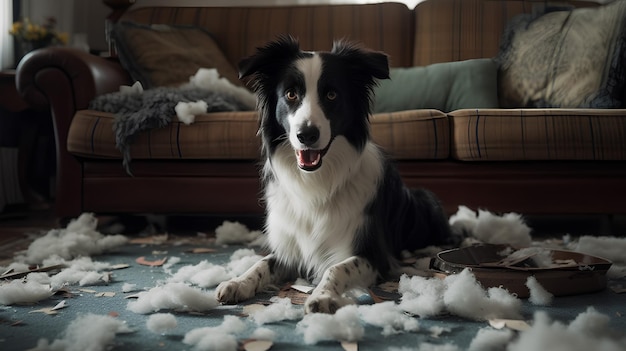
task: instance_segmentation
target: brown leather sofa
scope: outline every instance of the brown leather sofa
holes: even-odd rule
[[[259,214],[263,212],[258,174],[259,160],[256,113],[251,111],[205,114],[198,117],[190,127],[176,121],[164,128],[141,134],[132,147],[132,177],[124,171],[112,132],[113,115],[86,109],[93,98],[133,83],[128,73],[115,58],[106,59],[68,48],[57,47],[43,49],[30,54],[18,65],[17,88],[30,105],[52,111],[56,140],[57,169],[56,212],[60,217],[74,217],[82,212],[111,213],[228,214]],[[448,211],[453,212],[461,205],[499,212],[514,211],[526,214],[626,214],[626,109],[501,109],[497,108],[448,111],[425,109],[379,113],[372,117],[372,135],[395,159],[408,186],[428,187],[439,195]],[[520,13],[533,11],[540,2],[529,0],[492,1],[488,0],[426,0],[413,9],[394,3],[362,5],[324,5],[281,7],[132,7],[121,19],[144,23],[184,24],[203,27],[213,35],[225,55],[233,65],[278,34],[289,33],[299,38],[303,49],[328,50],[334,39],[346,37],[390,54],[392,67],[410,67],[496,56],[507,20]],[[583,137],[590,131],[580,131],[579,125],[592,129],[592,142]],[[576,6],[595,6],[591,3],[571,1]]]

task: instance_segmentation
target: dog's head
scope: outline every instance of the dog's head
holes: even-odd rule
[[[241,61],[239,66],[240,78],[247,78],[257,94],[261,119],[260,130],[266,155],[270,155],[280,143],[288,141],[294,150],[298,165],[303,171],[315,171],[321,167],[323,158],[331,148],[334,139],[339,136],[345,137],[350,145],[361,151],[369,137],[368,117],[371,109],[372,92],[377,80],[389,78],[388,57],[383,53],[365,50],[345,41],[336,42],[330,52],[307,52],[300,50],[298,42],[293,37],[285,36],[258,49],[255,55]]]

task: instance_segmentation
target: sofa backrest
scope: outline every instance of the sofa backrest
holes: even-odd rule
[[[418,4],[414,10],[415,22],[415,32],[413,50],[413,65],[422,66],[434,63],[457,61],[479,58],[489,58],[497,55],[500,43],[500,39],[509,20],[518,14],[527,13],[531,14],[543,12],[546,7],[576,7],[595,6],[599,4],[592,1],[558,0],[427,0]]]
[[[397,67],[410,66],[412,62],[413,28],[413,12],[401,3],[381,3],[364,5],[316,5],[261,7],[147,7],[132,8],[124,14],[121,19],[147,24],[191,25],[205,28],[214,36],[227,58],[234,64],[243,58],[253,54],[255,49],[282,34],[290,34],[299,39],[303,50],[329,50],[334,40],[344,38],[360,42],[369,48],[386,52],[390,57],[391,65]]]

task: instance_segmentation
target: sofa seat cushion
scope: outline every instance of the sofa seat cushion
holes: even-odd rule
[[[260,156],[260,139],[257,135],[258,125],[258,117],[255,111],[225,112],[196,115],[195,122],[189,125],[179,122],[173,122],[165,127],[139,133],[131,147],[131,156],[132,160],[143,159],[191,159],[214,160],[258,160]],[[372,125],[371,133],[375,141],[380,145],[393,157],[404,160],[417,159],[446,159],[449,155],[449,125],[447,116],[442,112],[434,110],[416,110],[392,113],[378,114],[371,117]],[[74,117],[69,132],[67,146],[69,152],[80,157],[122,159],[122,155],[116,147],[113,130],[114,114],[90,110],[80,110]]]
[[[131,159],[259,159],[260,139],[256,136],[258,128],[257,112],[253,111],[244,112],[224,112],[204,114],[196,116],[194,123],[187,125],[178,121],[174,121],[164,128],[159,128],[138,134],[131,147]],[[69,129],[67,147],[69,152],[79,156],[105,158],[122,158],[122,154],[116,147],[113,126],[115,118],[113,114],[91,110],[80,110],[75,116]]]
[[[611,110],[589,109],[482,109],[467,109],[455,111],[449,114],[452,132],[452,158],[465,161],[482,161],[561,160],[626,160],[626,110],[620,109]]]
[[[429,109],[422,110],[411,110],[388,113],[381,113],[373,115],[371,119],[371,134],[374,141],[379,145],[392,157],[398,160],[422,160],[445,159],[449,157],[450,149],[450,130],[448,117],[441,111]]]

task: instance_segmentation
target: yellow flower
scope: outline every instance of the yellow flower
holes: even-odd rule
[[[56,21],[54,18],[48,18],[46,24],[42,25],[31,23],[29,19],[25,18],[22,22],[18,21],[13,23],[9,31],[9,33],[19,40],[26,42],[32,42],[36,43],[40,46],[45,46],[55,44],[66,44],[68,41],[68,37],[67,33],[57,32],[54,28]]]

